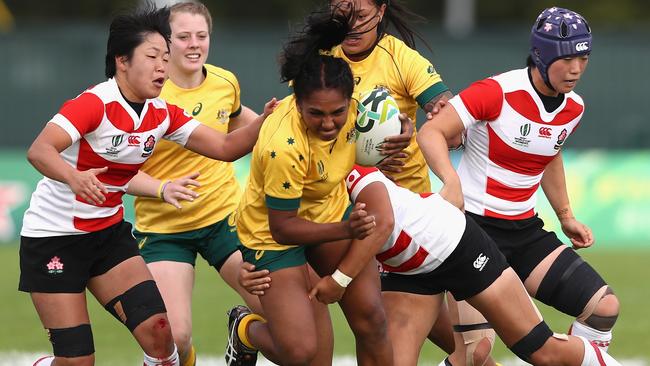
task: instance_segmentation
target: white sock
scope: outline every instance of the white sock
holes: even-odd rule
[[[144,366],[180,366],[180,362],[176,346],[174,344],[174,349],[173,353],[169,356],[165,358],[156,358],[149,356],[145,353],[144,356]]]
[[[51,365],[55,358],[54,356],[46,356],[48,357],[43,357],[37,360],[33,365],[34,366],[51,366]]]
[[[583,337],[579,336],[579,337],[583,342],[585,351],[583,356],[583,360],[580,366],[620,366],[622,365],[607,353],[591,343],[590,341]]]
[[[577,321],[574,321],[571,326],[569,333],[571,335],[580,336],[585,338],[597,345],[602,350],[607,351],[612,339],[612,331],[601,331],[590,327],[584,324]]]
[[[448,360],[448,358],[446,358],[437,365],[439,366],[450,366],[451,364]]]

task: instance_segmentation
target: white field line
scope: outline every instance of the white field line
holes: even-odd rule
[[[34,361],[47,354],[46,352],[42,353],[29,353],[14,351],[8,352],[0,352],[0,366],[32,366]],[[204,366],[225,366],[224,357],[198,356],[197,365]],[[355,366],[356,362],[355,358],[351,356],[346,356],[340,357],[338,356],[334,358],[333,366]],[[622,365],[629,366],[650,366],[647,360],[637,359],[626,359],[624,360],[619,360]],[[515,358],[506,360],[499,360],[501,364],[509,366],[524,366],[529,364]],[[275,365],[261,357],[257,364],[258,366],[270,366]],[[426,362],[426,364],[437,364],[432,362]],[[110,366],[125,366],[116,364]]]

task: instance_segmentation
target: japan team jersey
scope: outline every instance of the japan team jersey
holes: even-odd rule
[[[197,172],[202,173],[197,179],[202,185],[193,189],[200,195],[191,202],[181,200],[181,211],[157,198],[137,197],[135,201],[136,216],[135,227],[140,232],[168,233],[183,232],[202,228],[222,220],[236,209],[241,194],[232,163],[214,160],[193,152],[169,141],[162,141],[156,146],[154,155],[140,168],[150,175],[163,180],[173,179]],[[182,89],[170,79],[165,82],[160,98],[180,107],[191,113],[193,117],[203,124],[224,134],[228,133],[228,126],[230,118],[238,116],[241,111],[239,84],[234,74],[226,70],[210,65],[205,65],[206,77],[201,85],[193,89]]]
[[[394,217],[394,224],[393,231],[376,256],[385,271],[394,272],[407,275],[427,273],[432,271],[445,261],[457,246],[460,241],[465,229],[466,221],[464,214],[437,194],[424,193],[416,194],[407,189],[398,186],[387,178],[376,168],[371,168],[355,166],[346,179],[346,184],[352,202],[356,202],[357,197],[361,191],[371,183],[378,182],[384,184],[389,195]]]
[[[109,190],[104,203],[98,206],[84,201],[81,197],[75,195],[67,184],[45,177],[39,182],[24,217],[21,235],[28,237],[43,237],[81,234],[101,230],[121,221],[123,217],[122,197],[129,182],[152,153],[156,144],[163,138],[185,145],[190,135],[199,124],[181,109],[158,98],[146,100],[141,115],[137,115],[122,96],[114,79],[109,80],[87,90],[76,98],[66,102],[50,122],[59,126],[69,134],[73,144],[60,153],[63,160],[80,171],[96,168],[108,167],[108,172],[96,176]]]
[[[402,41],[390,35],[384,35],[370,55],[360,61],[352,61],[346,57],[340,45],[331,50],[334,56],[343,58],[350,66],[354,76],[356,99],[362,93],[378,87],[385,87],[396,101],[401,112],[407,114],[415,124],[418,105],[423,106],[433,98],[448,89],[431,63],[415,50],[409,47]],[[415,192],[427,192],[431,191],[427,165],[416,141],[416,134],[414,133],[409,146],[404,151],[410,156],[405,162],[401,173],[395,173],[394,177],[399,184]]]
[[[583,99],[574,92],[567,93],[561,105],[550,113],[546,111],[542,102],[529,79],[527,69],[510,71],[473,84],[450,101],[456,110],[467,130],[465,150],[457,171],[460,178],[465,199],[465,210],[483,216],[515,220],[535,216],[536,194],[545,168],[555,157],[568,137],[578,125],[584,111]]]
[[[261,129],[250,163],[250,176],[238,209],[237,220],[237,230],[241,243],[248,248],[255,250],[282,250],[291,249],[290,245],[280,245],[273,240],[268,223],[268,208],[279,210],[297,210],[298,217],[317,223],[327,223],[340,221],[349,203],[344,180],[354,164],[355,157],[354,130],[356,115],[356,100],[351,101],[347,121],[339,133],[338,138],[332,141],[324,141],[307,129],[297,109],[294,96],[288,96],[282,100],[272,114],[267,117]]]

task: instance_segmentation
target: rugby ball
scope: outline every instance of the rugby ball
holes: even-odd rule
[[[399,135],[401,132],[401,123],[398,117],[400,113],[399,109],[395,100],[385,88],[376,88],[361,94],[357,107],[357,116],[355,126],[356,158],[356,164],[364,166],[374,166],[383,160],[387,156],[381,154],[381,146],[385,138],[389,136]]]

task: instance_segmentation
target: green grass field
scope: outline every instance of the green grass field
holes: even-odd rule
[[[650,320],[647,310],[650,300],[649,270],[650,250],[635,249],[618,251],[606,250],[582,251],[582,255],[597,268],[614,288],[622,303],[622,310],[615,332],[614,343],[609,352],[621,359],[643,359],[647,364],[650,359]],[[46,335],[39,322],[28,295],[16,291],[19,273],[17,245],[0,247],[0,289],[2,296],[0,316],[0,354],[13,351],[50,353],[50,347]],[[225,314],[228,308],[240,302],[236,294],[226,287],[214,271],[201,262],[198,268],[194,301],[194,341],[199,354],[218,356],[223,354],[226,338]],[[97,366],[141,364],[141,352],[125,327],[119,324],[100,307],[90,295],[89,304],[96,346]],[[352,355],[354,351],[354,340],[337,306],[331,306],[335,332],[335,351],[337,355]],[[542,313],[553,329],[564,333],[570,323],[569,317],[558,315],[555,310],[541,306]],[[442,360],[443,354],[430,344],[426,344],[422,353],[422,364]],[[495,351],[496,359],[512,359],[512,354],[499,342]]]

